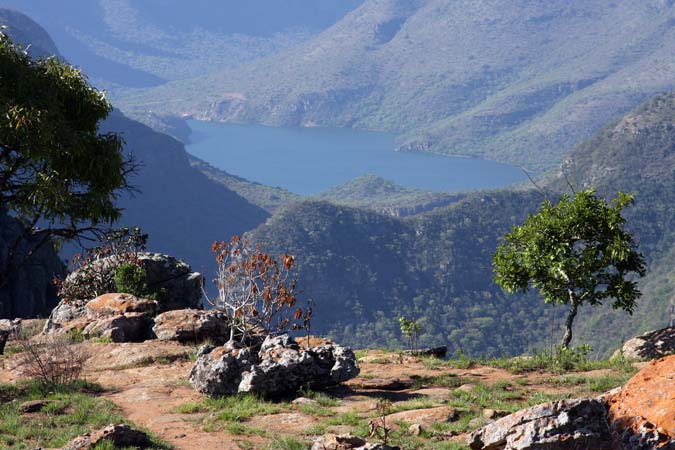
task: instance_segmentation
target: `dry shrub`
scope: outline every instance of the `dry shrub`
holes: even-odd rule
[[[71,336],[67,335],[49,335],[40,340],[26,339],[21,336],[17,336],[17,341],[22,351],[19,364],[26,376],[48,385],[67,384],[78,380],[83,369],[83,365],[90,355],[81,346],[75,345]]]

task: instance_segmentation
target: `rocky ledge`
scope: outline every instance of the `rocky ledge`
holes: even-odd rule
[[[268,396],[282,396],[295,393],[301,387],[320,388],[335,385],[355,377],[360,373],[355,356],[351,349],[332,343],[326,343],[318,346],[302,349],[293,338],[287,335],[275,336],[268,336],[257,353],[230,343],[220,347],[204,346],[199,351],[197,360],[189,375],[190,382],[194,388],[203,393],[213,396],[229,395],[244,392],[253,392]]]
[[[600,397],[552,402],[542,404],[516,412],[491,423],[468,435],[468,444],[472,450],[572,450],[580,449],[593,450],[675,450],[675,355],[652,361],[623,386]]]

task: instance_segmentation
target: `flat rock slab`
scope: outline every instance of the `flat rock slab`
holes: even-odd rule
[[[614,449],[612,436],[608,425],[605,404],[595,399],[579,399],[544,403],[509,415],[487,425],[469,435],[467,441],[471,450],[610,450]]]
[[[109,369],[146,365],[156,361],[172,361],[189,358],[193,350],[189,347],[183,346],[175,342],[146,341],[141,343],[135,343],[99,344],[89,343],[81,344],[86,346],[92,357],[87,360],[86,364],[86,368],[90,370],[99,371]]]
[[[418,424],[425,428],[429,427],[436,423],[444,423],[451,422],[459,418],[459,413],[455,408],[442,406],[438,407],[421,409],[404,411],[388,415],[386,417],[387,424],[394,424],[399,422],[403,422],[413,424]]]
[[[399,378],[384,378],[362,379],[357,379],[350,385],[356,388],[367,390],[374,390],[397,391],[403,390],[410,387],[412,384],[412,380],[407,380],[403,381]]]

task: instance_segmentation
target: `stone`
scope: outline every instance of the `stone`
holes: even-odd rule
[[[365,440],[359,437],[348,434],[344,435],[327,434],[320,437],[316,440],[310,450],[348,450],[361,448],[367,444]]]
[[[158,305],[157,301],[139,298],[131,294],[117,293],[108,293],[100,296],[86,303],[85,308],[87,317],[92,319],[105,318],[123,315],[127,313],[139,313],[154,316],[158,310]]]
[[[49,404],[54,402],[49,400],[44,400],[36,400],[28,401],[24,402],[19,405],[19,412],[23,414],[35,413],[40,411]]]
[[[408,429],[408,433],[414,436],[418,436],[422,433],[423,429],[422,425],[418,423],[413,423],[415,424],[410,425]]]
[[[612,437],[607,420],[607,412],[604,404],[596,399],[577,399],[544,403],[533,407],[522,410],[497,420],[470,434],[466,440],[472,450],[572,450],[582,448],[588,450],[612,450]]]
[[[129,342],[141,342],[152,337],[151,333],[152,317],[145,313],[127,313],[119,315],[97,319],[89,323],[83,330],[84,337],[88,339],[99,338],[106,338],[116,343]]]
[[[229,337],[230,330],[227,317],[223,312],[217,311],[208,311],[192,309],[184,309],[180,310],[174,310],[165,312],[155,317],[154,322],[153,331],[159,340],[169,340],[181,342],[198,342],[208,339],[214,342],[222,342]]]
[[[468,392],[466,393],[473,391],[475,387],[475,385],[470,383],[465,383],[456,388],[455,391],[462,392]]]
[[[242,392],[253,392],[268,396],[284,395],[292,393],[305,386],[315,389],[336,385],[357,376],[359,372],[355,356],[351,349],[334,344],[330,344],[301,350],[296,342],[288,334],[275,337],[268,336],[265,340],[258,356],[260,362],[253,365],[249,371],[243,375],[237,391]]]
[[[93,448],[97,445],[107,441],[115,448],[130,447],[140,449],[152,448],[153,444],[149,437],[143,432],[135,429],[125,424],[111,424],[97,431],[79,436],[68,442],[62,450],[88,450]]]
[[[148,289],[154,292],[161,292],[159,306],[161,312],[177,309],[184,309],[189,308],[202,309],[202,292],[203,278],[201,274],[192,271],[188,264],[172,256],[157,253],[139,252],[137,256],[138,263],[143,266],[147,274],[146,282]],[[115,271],[117,266],[116,257],[112,256],[98,260],[94,264],[98,265],[100,271],[110,270]],[[82,269],[70,273],[63,283],[70,284],[84,283]],[[112,272],[107,278],[111,280],[115,278]]]
[[[305,397],[298,397],[291,402],[292,404],[303,405],[313,405],[318,404],[316,400]]]
[[[22,320],[17,318],[13,320],[5,319],[0,320],[0,331],[4,330],[5,331],[12,335],[16,335],[20,332],[22,324]]]
[[[653,448],[666,449],[675,448],[675,355],[657,360],[653,360],[632,378],[617,392],[607,397],[607,401],[609,405],[609,423],[621,450],[626,449],[644,450]]]
[[[401,422],[408,423],[418,424],[426,428],[430,428],[434,423],[445,423],[454,421],[459,418],[459,413],[455,408],[444,406],[437,407],[403,411],[387,415],[386,420],[387,425],[394,425]]]
[[[413,384],[410,382],[406,383],[402,382],[399,378],[375,378],[371,379],[367,379],[359,380],[355,383],[353,385],[358,388],[366,390],[374,390],[397,391],[403,390],[411,386]]]
[[[627,359],[648,360],[661,358],[675,353],[675,326],[648,332],[632,338],[625,342],[621,348],[614,353],[613,358],[622,355]]]
[[[9,339],[10,332],[9,331],[0,329],[0,355],[3,355],[7,340]]]
[[[509,411],[497,410],[486,408],[487,409],[483,409],[482,414],[483,418],[491,420],[503,417],[509,414]]]
[[[199,355],[190,373],[189,379],[194,388],[209,395],[228,395],[240,392],[254,392],[266,396],[276,396],[293,394],[302,387],[319,388],[335,385],[357,376],[359,372],[354,353],[348,348],[335,344],[329,344],[303,349],[288,335],[268,336],[262,344],[260,351],[256,354],[230,343]]]
[[[83,300],[74,300],[62,299],[51,312],[44,326],[43,331],[45,333],[50,333],[62,327],[66,323],[81,318],[86,317],[86,308],[85,308],[87,301]]]
[[[189,381],[194,388],[203,393],[213,396],[220,396],[237,394],[243,374],[251,369],[253,363],[251,354],[248,349],[240,348],[230,342],[221,347],[203,346],[199,350],[197,359],[189,374]]]
[[[415,350],[404,350],[403,352],[404,354],[420,356],[429,356],[439,358],[445,358],[447,354],[447,346],[439,346],[435,347],[422,348]]]

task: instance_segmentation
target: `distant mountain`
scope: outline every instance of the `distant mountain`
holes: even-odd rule
[[[37,58],[41,57],[60,56],[55,44],[47,32],[39,25],[29,17],[16,11],[8,9],[0,8],[0,26],[7,27],[3,30],[15,43],[27,48],[29,52],[32,56]]]
[[[121,89],[157,86],[168,80],[187,78],[234,67],[242,63],[270,54],[307,39],[331,25],[360,4],[363,0],[323,0],[319,2],[307,2],[303,0],[248,0],[244,1],[228,0],[216,2],[209,0],[75,0],[62,1],[46,0],[0,0],[0,6],[13,8],[29,15],[42,24],[53,37],[68,60],[84,69],[98,86],[110,90],[112,95]]]
[[[189,115],[200,119],[258,123],[281,126],[310,126],[352,127],[401,133],[400,147],[406,150],[471,155],[516,163],[540,170],[553,168],[573,145],[654,94],[675,88],[673,53],[675,46],[675,5],[672,0],[571,0],[527,0],[369,0],[314,38],[239,67],[189,80],[176,81],[148,91],[128,93],[119,106],[134,115],[148,109],[162,115]]]
[[[385,214],[395,216],[408,216],[413,215],[453,203],[464,197],[466,194],[458,194],[435,192],[403,187],[374,174],[366,174],[315,196],[318,199],[328,201],[334,204],[368,209]]]
[[[448,344],[451,350],[484,355],[519,354],[532,348],[558,343],[565,308],[546,306],[534,291],[524,295],[506,295],[492,281],[491,259],[498,241],[513,224],[521,223],[529,213],[536,210],[545,197],[554,199],[569,188],[595,185],[601,194],[612,197],[621,189],[636,193],[636,204],[627,211],[628,226],[636,235],[649,264],[649,274],[641,283],[644,295],[634,316],[605,307],[584,307],[579,316],[576,343],[590,342],[599,353],[611,352],[622,340],[643,331],[667,325],[666,307],[675,292],[675,271],[671,262],[675,252],[675,93],[656,97],[600,131],[575,149],[564,164],[566,176],[559,172],[541,184],[541,189],[507,190],[470,194],[449,206],[408,218],[398,219],[358,209],[317,202],[295,203],[283,209],[250,234],[257,240],[266,243],[276,251],[288,251],[298,258],[302,288],[317,302],[315,329],[354,345],[396,345],[400,335],[397,319],[400,315],[422,319],[424,330],[422,338],[425,344]]]

